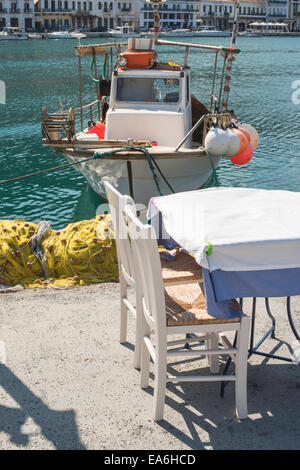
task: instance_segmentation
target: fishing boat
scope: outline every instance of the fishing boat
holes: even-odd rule
[[[126,26],[122,26],[115,28],[117,29],[108,29],[108,34],[110,37],[119,38],[121,39],[126,38],[139,37],[139,33],[135,32],[133,28],[131,26],[125,25]]]
[[[154,5],[154,38],[129,38],[127,42],[84,45],[79,44],[76,48],[79,70],[79,107],[66,110],[61,106],[59,111],[51,114],[45,106],[42,115],[43,144],[61,152],[88,181],[97,194],[105,199],[105,191],[101,181],[103,176],[109,176],[122,193],[131,194],[137,202],[145,204],[155,195],[196,189],[202,187],[210,180],[220,160],[219,156],[209,155],[203,145],[207,134],[212,127],[228,128],[232,122],[232,115],[227,111],[228,104],[230,75],[232,64],[239,50],[234,47],[237,34],[237,21],[234,22],[231,45],[225,46],[159,39],[159,17],[158,6],[162,0],[147,0]],[[211,53],[213,70],[210,84],[205,77],[206,93],[196,98],[191,92],[191,69],[189,65],[189,53],[191,49],[205,53]],[[95,82],[96,94],[94,101],[85,105],[83,101],[83,84],[82,69],[85,58],[90,61],[89,70],[90,78]],[[181,64],[174,63],[171,58],[175,47],[183,51],[183,59]],[[170,58],[168,62],[161,62],[159,57],[162,46],[165,52],[170,47]],[[101,77],[98,76],[96,58],[103,57]],[[206,100],[206,104],[198,99]]]
[[[238,35],[242,37],[261,37],[263,34],[259,32],[251,30],[246,30],[242,32],[238,32],[240,33]]]
[[[197,37],[229,37],[231,36],[231,32],[229,31],[224,31],[213,29],[211,29],[208,27],[194,31],[194,36]]]
[[[84,38],[87,36],[85,34],[76,32],[62,31],[56,31],[58,32],[54,32],[46,33],[46,37],[49,39],[78,39],[79,35],[81,37],[79,38]]]
[[[192,37],[194,36],[194,32],[192,30],[188,29],[180,28],[176,28],[178,29],[175,29],[167,31],[161,31],[160,34],[161,37]]]
[[[46,37],[42,34],[34,33],[28,33],[28,36],[27,34],[28,39],[33,40],[38,40],[43,39]]]
[[[1,31],[0,32],[0,40],[26,40],[27,38],[27,36],[22,32],[21,28],[17,27],[6,27]]]

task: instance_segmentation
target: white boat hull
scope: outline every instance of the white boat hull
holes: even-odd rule
[[[82,38],[86,37],[87,36],[80,33],[64,33],[56,32],[58,33],[52,32],[54,33],[47,33],[46,36],[49,39],[76,39],[80,36]]]
[[[190,157],[164,159],[156,160],[162,172],[175,192],[179,192],[197,189],[201,187],[208,181],[212,174],[213,170],[210,160],[207,156],[199,153],[199,155]],[[123,194],[131,194],[129,180],[127,162],[120,160],[103,160],[99,159],[90,161],[73,167],[78,171],[84,175],[95,192],[106,200],[105,190],[100,180],[105,176],[111,178],[113,185]],[[133,185],[133,195],[136,202],[142,204],[147,205],[151,197],[160,195],[147,161],[143,159],[140,161],[132,161],[131,166]],[[158,178],[159,184],[162,194],[171,194],[170,190],[156,169],[156,174]],[[76,150],[71,153],[67,151],[63,152],[67,159],[72,163],[83,158],[82,153],[76,157]],[[214,167],[216,168],[220,160],[219,156],[212,159]]]
[[[0,41],[3,40],[3,41],[10,40],[27,40],[27,37],[25,36],[6,35],[1,35],[0,33]]]
[[[228,31],[209,30],[204,30],[202,31],[196,31],[194,34],[195,37],[230,37],[231,35],[232,34]]]

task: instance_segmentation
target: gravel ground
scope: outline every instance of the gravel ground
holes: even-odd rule
[[[139,386],[139,372],[132,367],[133,355],[134,321],[130,318],[127,344],[119,345],[119,284],[104,284],[70,289],[47,289],[25,290],[0,294],[0,404],[0,449],[121,449],[168,450],[195,449],[300,449],[299,412],[300,366],[275,360],[267,360],[260,356],[252,356],[249,361],[248,374],[248,400],[249,418],[240,422],[235,416],[234,386],[230,383],[222,400],[219,394],[219,383],[184,383],[180,385],[168,385],[164,420],[158,424],[152,421],[153,386],[152,375],[149,389],[141,390]],[[277,320],[276,339],[267,339],[261,350],[290,356],[289,344],[294,341],[287,320],[283,298],[271,301],[272,310]],[[258,302],[256,336],[268,330],[270,321],[265,313],[263,301]],[[294,298],[293,306],[300,329],[300,298]],[[202,368],[201,373],[207,373],[206,362],[193,360],[189,366]],[[250,301],[245,304],[245,312],[251,312]]]

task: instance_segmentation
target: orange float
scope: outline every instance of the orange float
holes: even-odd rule
[[[249,162],[251,159],[253,155],[253,150],[249,142],[248,145],[245,151],[241,154],[240,153],[240,152],[233,157],[230,158],[230,161],[235,164],[238,165],[243,165]]]
[[[246,150],[248,146],[250,141],[250,137],[248,133],[246,131],[242,130],[239,128],[233,128],[232,127],[231,132],[239,138],[240,142],[240,149],[238,153],[231,158],[233,158],[241,156]],[[248,134],[248,138],[247,136]]]
[[[248,134],[247,130],[241,127],[238,127],[239,130],[244,133],[249,143],[251,142],[251,138],[249,132]]]

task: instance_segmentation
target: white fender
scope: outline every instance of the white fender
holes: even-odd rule
[[[229,144],[229,140],[228,131],[218,128],[211,128],[208,132],[206,136],[204,145],[206,150],[213,156],[226,156]]]

